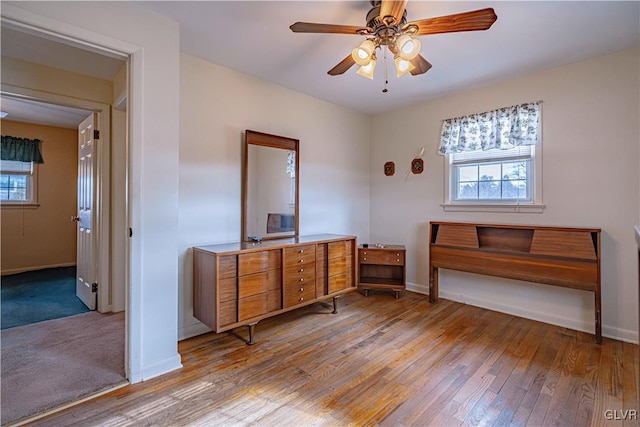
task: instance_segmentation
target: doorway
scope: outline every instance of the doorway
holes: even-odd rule
[[[119,376],[108,378],[114,384],[126,382],[125,317],[126,276],[128,251],[125,233],[127,218],[127,181],[126,114],[128,63],[126,57],[120,59],[124,76],[121,92],[113,91],[114,97],[107,102],[103,99],[92,100],[80,99],[61,90],[53,93],[38,87],[12,86],[3,79],[2,98],[29,104],[46,105],[52,116],[63,111],[77,110],[86,115],[99,114],[100,139],[101,143],[96,154],[95,187],[97,195],[95,232],[98,237],[96,248],[97,269],[95,281],[98,285],[97,300],[97,312],[87,313],[88,317],[81,318],[82,322],[94,325],[96,332],[101,326],[117,323],[119,355],[122,367]],[[39,37],[5,27],[3,22],[2,33],[2,51],[4,64],[6,53],[10,53],[28,38],[31,53],[36,43],[42,42],[49,50],[54,42],[49,38],[33,41]],[[38,58],[18,58],[14,56],[7,59],[11,66],[35,69],[45,66],[47,74],[53,68],[37,62]],[[61,333],[71,329],[77,331],[84,328],[78,326],[78,315],[71,320],[60,319],[54,324],[56,331]],[[65,51],[65,55],[87,55],[81,49],[59,43],[55,46]],[[97,333],[88,340],[95,347],[101,347],[100,340],[113,335]],[[6,341],[3,333],[3,371],[5,362],[4,351],[11,340]],[[74,73],[69,70],[58,70],[59,75]],[[84,387],[76,397],[81,397],[89,388]],[[39,396],[29,396],[29,400],[40,400]],[[73,340],[68,340],[69,347],[76,345]],[[20,117],[11,113],[6,119]],[[39,365],[38,370],[48,370],[45,366]],[[94,361],[99,364],[101,359],[97,355]],[[109,369],[113,368],[113,363],[104,365]],[[87,381],[91,381],[93,375],[86,375]],[[3,102],[3,111],[9,103]],[[121,314],[98,314],[117,312]],[[6,36],[11,31],[17,34]],[[83,356],[91,357],[87,351]],[[3,410],[3,424],[6,422]],[[3,403],[7,400],[3,394]],[[67,327],[73,321],[73,326]]]

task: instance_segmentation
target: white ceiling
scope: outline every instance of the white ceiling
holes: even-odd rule
[[[56,105],[22,98],[18,98],[2,95],[0,98],[0,110],[8,113],[7,120],[43,125],[77,129],[80,123],[92,113],[90,111],[64,106]]]
[[[126,58],[102,54],[76,46],[68,41],[63,42],[50,36],[43,36],[32,33],[14,29],[7,25],[2,25],[0,32],[2,57],[10,57],[51,67],[112,81],[126,62]],[[91,113],[85,110],[41,102],[31,99],[7,96],[3,94],[0,98],[0,110],[7,113],[6,120],[77,129],[78,125]]]
[[[380,57],[374,81],[357,76],[354,67],[341,76],[330,76],[326,73],[363,40],[362,36],[331,34],[295,34],[288,27],[297,21],[354,25],[365,25],[365,17],[371,5],[367,1],[143,1],[135,4],[180,22],[182,52],[330,102],[369,114],[375,114],[443,96],[450,93],[623,50],[640,47],[640,1],[497,1],[432,1],[408,0],[406,17],[409,21],[492,7],[498,16],[496,23],[487,31],[465,32],[422,36],[422,54],[434,67],[424,75],[395,78],[393,63],[389,62],[389,91],[383,94],[384,66]],[[2,54],[33,62],[111,80],[123,63],[123,59],[100,55],[74,46],[16,31],[2,25]]]
[[[384,82],[384,67],[379,58],[375,79],[371,81],[357,75],[355,66],[341,76],[329,76],[326,72],[349,54],[365,37],[356,35],[292,33],[288,27],[296,21],[343,24],[365,26],[365,17],[370,8],[369,1],[147,1],[137,3],[181,23],[181,51],[186,53],[303,93],[370,114],[378,113],[442,96],[449,93],[610,53],[640,46],[640,2],[586,1],[430,1],[408,0],[406,17],[409,21],[492,7],[498,16],[496,23],[487,31],[465,32],[422,36],[422,54],[434,67],[424,75],[395,77],[393,63],[389,62],[389,92],[382,93]]]

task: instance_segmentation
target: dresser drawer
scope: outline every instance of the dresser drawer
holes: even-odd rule
[[[238,298],[243,298],[254,295],[263,293],[272,290],[280,289],[281,285],[281,269],[277,269],[238,277]]]
[[[284,307],[289,307],[294,305],[301,304],[307,301],[313,300],[315,297],[315,284],[310,283],[305,285],[298,285],[288,286],[285,288],[284,303]]]
[[[219,257],[219,269],[218,273],[220,279],[228,278],[237,276],[237,255],[226,255]]]
[[[404,265],[405,261],[405,251],[374,249],[361,249],[359,252],[359,260],[361,264],[371,264],[394,265]]]
[[[315,266],[311,265],[312,266],[301,266],[290,267],[285,270],[284,286],[287,286],[299,284],[315,283],[316,273]]]
[[[237,280],[236,276],[231,278],[221,279],[219,285],[219,298],[221,302],[232,300],[237,300]]]
[[[343,273],[328,277],[328,290],[329,294],[351,287],[353,285],[352,276],[350,271]]]
[[[328,243],[328,258],[345,257],[350,257],[352,254],[352,240],[344,240],[346,241],[332,242]]]
[[[285,259],[285,267],[292,267],[298,265],[307,265],[311,263],[315,262],[315,257],[316,249],[315,245],[306,245],[304,246],[298,246],[284,249]]]
[[[219,315],[219,321],[221,326],[237,322],[237,300],[229,300],[231,301],[221,302],[219,306],[220,310]]]
[[[272,290],[265,293],[243,298],[238,301],[238,320],[241,321],[281,309],[281,293],[279,289],[277,290]]]
[[[281,250],[267,250],[265,251],[255,252],[238,255],[238,276],[246,275],[278,268],[280,268],[281,262]]]
[[[328,261],[328,275],[329,277],[351,271],[352,261],[350,257],[343,257],[339,258],[330,258]]]

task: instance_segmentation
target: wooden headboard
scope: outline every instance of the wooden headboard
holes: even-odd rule
[[[600,228],[583,228],[442,222],[431,222],[429,242],[430,302],[435,303],[438,299],[438,268],[448,269],[533,282],[594,292],[595,302],[595,333],[598,344],[602,341],[601,326]]]

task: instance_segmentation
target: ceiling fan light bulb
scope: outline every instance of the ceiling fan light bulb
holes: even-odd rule
[[[374,75],[374,70],[376,65],[376,61],[377,60],[373,59],[369,62],[369,64],[362,66],[357,70],[357,74],[364,77],[371,79],[373,79]]]
[[[406,34],[404,34],[397,38],[396,44],[400,57],[406,60],[410,60],[414,58],[419,54],[421,47],[421,43],[419,40],[412,38]]]
[[[370,62],[375,49],[374,43],[370,40],[366,40],[358,47],[352,50],[352,57],[356,63],[362,66],[368,65]]]
[[[397,77],[400,77],[408,73],[414,69],[416,67],[408,61],[404,59],[399,56],[395,58],[395,64],[397,73]]]

